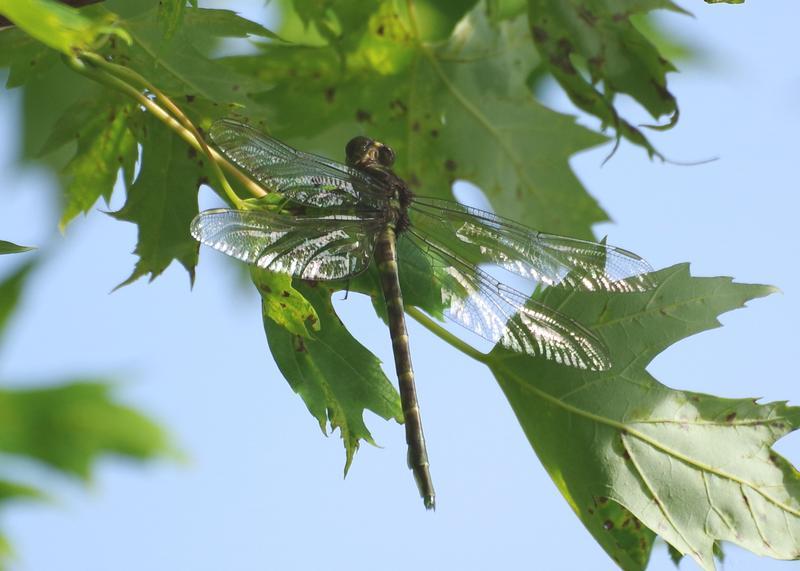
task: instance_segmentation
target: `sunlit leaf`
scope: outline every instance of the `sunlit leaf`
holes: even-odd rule
[[[292,280],[290,276],[267,271],[253,265],[251,272],[253,281],[262,298],[262,312],[265,318],[267,317],[293,334],[309,339],[313,338],[310,329],[317,332],[320,328],[319,318],[314,307],[292,285]]]
[[[314,285],[302,284],[296,288],[314,307],[319,318],[319,330],[314,332],[311,340],[291,333],[265,315],[264,326],[271,351],[281,371],[295,392],[299,394],[325,433],[329,423],[332,430],[339,429],[346,451],[345,473],[349,467],[361,439],[374,444],[373,439],[364,422],[363,413],[368,409],[384,419],[403,420],[398,394],[383,372],[378,359],[349,334],[335,313],[330,297],[331,290],[319,284]]]
[[[546,291],[542,300],[587,324],[611,349],[614,366],[609,372],[595,373],[563,367],[496,348],[487,360],[538,456],[577,515],[614,560],[627,569],[644,569],[653,539],[652,530],[705,569],[713,569],[713,546],[716,540],[732,541],[758,554],[787,559],[796,557],[800,535],[800,479],[789,463],[769,447],[779,438],[798,427],[800,409],[781,403],[757,404],[751,399],[726,399],[667,388],[651,377],[644,368],[666,347],[692,334],[718,326],[717,316],[777,290],[768,286],[737,284],[726,278],[690,278],[686,264],[657,272],[658,288],[648,293],[619,295],[570,292],[553,288]],[[620,507],[631,514],[621,519],[608,516]]]
[[[130,41],[128,34],[115,24],[113,14],[95,20],[82,15],[78,9],[50,0],[27,0],[23,2],[16,0],[0,0],[0,13],[10,19],[14,24],[45,45],[69,56],[92,49],[98,45],[102,37],[112,35],[126,41]]]
[[[338,46],[264,45],[262,55],[228,59],[241,72],[276,80],[276,87],[258,98],[269,111],[266,117],[258,117],[276,137],[291,141],[302,138],[304,148],[341,160],[345,141],[357,133],[367,134],[393,147],[398,156],[397,169],[416,193],[451,198],[451,184],[458,179],[474,182],[487,194],[496,211],[541,229],[588,238],[591,225],[607,217],[570,171],[567,161],[572,154],[606,140],[574,123],[574,118],[548,110],[534,99],[526,84],[528,74],[539,62],[531,43],[524,17],[494,25],[488,22],[480,6],[459,24],[448,41],[430,46],[417,41],[409,15],[383,2],[370,18],[361,38],[342,64]]]

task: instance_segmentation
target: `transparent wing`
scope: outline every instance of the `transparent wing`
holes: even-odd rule
[[[415,197],[412,203],[412,222],[422,233],[447,244],[457,238],[457,248],[462,256],[496,264],[513,273],[552,286],[565,286],[580,290],[620,292],[639,292],[652,288],[654,284],[647,274],[653,271],[651,266],[636,254],[610,245],[538,232],[515,222],[478,209],[467,207],[451,201],[431,198]]]
[[[353,216],[286,216],[260,210],[243,211],[226,209],[215,209],[201,212],[191,223],[190,234],[200,242],[235,258],[268,270],[310,280],[334,280],[352,277],[367,269],[371,261],[379,220]]]
[[[385,205],[386,200],[382,182],[368,174],[319,156],[299,151],[248,126],[229,119],[223,119],[214,123],[210,130],[210,138],[229,159],[267,189],[281,193],[298,203],[316,207],[356,207],[363,210],[381,210]]]
[[[484,338],[513,351],[534,356],[541,356],[559,363],[587,370],[606,370],[612,365],[605,345],[590,331],[576,321],[498,281],[476,266],[461,258],[447,247],[431,240],[419,233],[412,227],[406,235],[440,270],[433,273],[433,287],[440,290],[445,308],[445,316]]]

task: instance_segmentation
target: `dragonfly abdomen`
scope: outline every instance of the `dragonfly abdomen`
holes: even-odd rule
[[[401,402],[405,421],[405,429],[408,448],[408,464],[414,475],[420,493],[427,509],[435,509],[435,494],[429,470],[429,464],[416,391],[408,336],[405,321],[404,309],[397,265],[396,244],[396,232],[392,226],[387,226],[378,236],[375,248],[375,258],[379,271],[382,289],[386,305]]]

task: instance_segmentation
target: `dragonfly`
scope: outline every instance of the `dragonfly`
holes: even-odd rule
[[[650,265],[638,255],[615,246],[540,232],[492,213],[452,201],[416,195],[394,171],[395,153],[389,146],[363,136],[355,136],[345,146],[346,164],[296,149],[232,118],[215,121],[209,132],[211,140],[228,159],[266,189],[280,194],[285,209],[214,209],[202,211],[191,223],[191,235],[203,244],[252,265],[303,280],[324,281],[349,280],[376,266],[386,308],[408,448],[407,460],[426,508],[435,509],[435,496],[417,396],[398,268],[398,252],[417,250],[430,265],[430,291],[440,291],[444,316],[480,336],[511,351],[552,360],[564,365],[592,371],[606,371],[612,364],[607,347],[595,334],[579,322],[496,279],[486,268],[488,264],[541,285],[586,291],[641,292],[651,288]]]

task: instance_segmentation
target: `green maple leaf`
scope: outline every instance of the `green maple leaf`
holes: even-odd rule
[[[79,214],[88,212],[101,196],[109,202],[119,170],[123,169],[125,182],[130,185],[138,152],[136,139],[129,128],[128,122],[133,106],[128,103],[111,102],[92,100],[79,102],[66,111],[43,148],[43,153],[58,147],[69,137],[77,141],[75,154],[63,171],[68,181],[65,190],[65,203],[59,224],[62,230],[70,220]]]
[[[493,25],[487,21],[483,7],[478,7],[456,28],[448,41],[429,45],[416,35],[408,14],[391,3],[379,3],[351,51],[341,56],[341,46],[267,45],[259,55],[227,59],[238,70],[278,81],[274,89],[257,97],[269,112],[262,122],[275,136],[335,158],[342,158],[344,143],[355,134],[365,133],[392,146],[398,155],[397,170],[419,194],[451,198],[451,183],[457,179],[471,181],[483,189],[497,211],[540,229],[589,238],[591,224],[608,219],[595,200],[588,196],[567,165],[570,155],[605,141],[602,137],[575,124],[574,118],[554,112],[538,103],[527,88],[526,78],[539,61],[531,45],[523,17]]]
[[[139,237],[135,251],[139,259],[131,276],[117,287],[129,284],[147,273],[152,280],[165,270],[174,259],[180,262],[194,280],[194,268],[197,262],[198,245],[191,237],[188,230],[191,221],[198,211],[197,200],[197,191],[200,185],[206,181],[204,161],[193,149],[175,135],[166,135],[156,128],[156,123],[151,120],[146,122],[139,140],[142,145],[142,169],[128,191],[127,199],[121,210],[112,214],[115,218],[137,224]]]
[[[685,12],[669,0],[582,0],[575,2],[551,2],[547,0],[528,0],[530,29],[535,45],[542,55],[544,64],[577,107],[601,119],[603,125],[613,127],[619,135],[645,148],[651,156],[659,155],[640,130],[621,117],[614,105],[614,97],[620,93],[629,95],[642,105],[654,119],[668,115],[672,118],[663,128],[669,128],[677,122],[678,114],[677,102],[667,88],[666,74],[675,69],[670,62],[663,58],[654,45],[630,21],[631,16],[645,14],[657,8]],[[588,77],[581,72],[581,67],[588,71]]]
[[[9,67],[9,74],[6,83],[6,88],[10,89],[25,84],[31,79],[49,70],[58,60],[58,54],[19,29],[15,28],[0,31],[0,67]]]
[[[110,35],[125,41],[130,41],[128,34],[116,25],[115,18],[110,13],[94,18],[87,17],[75,8],[50,0],[28,0],[24,3],[13,0],[0,0],[0,14],[4,15],[31,36],[43,44],[68,56],[72,56],[97,47]]]
[[[23,246],[4,240],[0,240],[0,255],[4,254],[21,253],[35,249],[33,247]]]
[[[398,394],[383,372],[378,359],[350,335],[337,316],[329,298],[335,289],[321,284],[309,285],[304,283],[296,285],[299,292],[312,304],[319,319],[319,330],[314,332],[310,339],[303,335],[293,333],[273,321],[264,309],[264,326],[271,351],[282,373],[294,391],[298,393],[325,433],[328,423],[333,430],[339,428],[346,452],[345,474],[349,468],[360,440],[375,443],[363,420],[363,410],[370,410],[384,419],[402,421],[402,412]]]
[[[800,477],[791,465],[769,447],[779,438],[800,426],[800,409],[781,403],[758,404],[752,399],[727,399],[671,389],[659,383],[644,369],[657,354],[682,338],[718,326],[717,315],[744,305],[745,301],[777,291],[769,286],[735,284],[728,278],[692,278],[684,264],[654,274],[659,286],[651,292],[627,295],[571,292],[550,288],[541,300],[577,318],[600,336],[612,352],[613,369],[596,373],[576,370],[495,348],[485,359],[511,404],[533,448],[574,511],[611,557],[626,569],[643,569],[647,562],[655,531],[681,553],[690,555],[703,569],[713,569],[713,547],[718,540],[732,541],[756,553],[783,559],[796,558],[800,544]]]
[[[168,448],[164,433],[159,427],[139,413],[112,400],[110,387],[106,381],[76,380],[51,387],[23,390],[0,390],[0,449],[6,453],[22,455],[38,460],[64,472],[88,479],[91,473],[92,464],[101,456],[111,453],[141,459],[164,453]]]
[[[173,96],[189,95],[213,102],[228,102],[258,108],[251,95],[266,91],[270,85],[252,76],[241,74],[218,60],[208,57],[207,52],[219,43],[219,39],[226,37],[239,38],[251,35],[273,38],[274,34],[262,26],[244,19],[230,11],[193,8],[187,8],[182,16],[184,23],[169,36],[164,36],[163,21],[158,18],[158,12],[155,8],[124,22],[134,41],[130,46],[118,42],[110,52],[148,78],[162,90]]]
[[[569,170],[569,157],[606,139],[536,102],[529,86],[547,69],[576,104],[624,137],[656,153],[641,131],[619,116],[613,101],[617,94],[629,94],[655,118],[677,119],[677,104],[667,88],[666,75],[673,68],[630,20],[657,8],[678,10],[670,0],[584,0],[566,3],[514,0],[434,2],[421,0],[413,3],[296,0],[284,34],[295,43],[275,42],[275,34],[228,11],[191,8],[172,0],[119,22],[133,41],[103,43],[103,53],[145,75],[150,82],[181,102],[197,125],[207,127],[211,119],[235,112],[254,117],[265,129],[303,149],[341,159],[344,143],[355,134],[368,134],[396,148],[397,170],[418,193],[450,198],[454,180],[467,180],[481,187],[497,212],[545,231],[591,238],[591,225],[607,217]],[[613,357],[614,369],[600,373],[578,371],[497,348],[479,359],[491,367],[538,455],[573,509],[606,551],[624,568],[641,569],[647,564],[656,532],[678,553],[691,555],[703,568],[713,568],[713,554],[720,541],[734,541],[757,553],[784,559],[797,556],[797,472],[769,447],[798,424],[798,410],[783,403],[760,404],[667,389],[644,369],[655,354],[682,338],[717,325],[715,316],[772,291],[769,287],[735,284],[726,278],[692,279],[681,265],[658,273],[659,288],[649,293],[622,295],[546,290],[540,298],[589,326],[604,340]],[[193,275],[197,249],[186,230],[196,210],[195,193],[206,172],[197,155],[160,125],[108,113],[108,105],[76,106],[55,125],[46,148],[59,148],[79,134],[65,216],[66,220],[108,194],[121,164],[114,152],[123,149],[128,197],[117,217],[139,225],[138,264],[126,284],[146,273],[156,277],[176,258]],[[268,343],[282,372],[324,430],[339,429],[346,450],[346,471],[361,440],[373,441],[362,415],[368,409],[386,419],[402,420],[398,397],[375,357],[349,334],[333,311],[331,292],[348,287],[371,295],[378,315],[386,316],[373,267],[349,284],[291,284],[289,278],[255,271]],[[69,472],[87,475],[90,461],[103,451],[145,451],[127,432],[107,440],[89,430],[69,459],[39,441],[23,420],[10,418],[4,447],[33,456]],[[0,65],[11,67],[10,85],[46,83],[56,53],[14,31],[1,33]],[[400,277],[406,303],[441,318],[444,307],[439,293],[430,289],[433,266],[400,243]],[[52,394],[102,427],[117,410],[97,384],[78,385]],[[47,407],[51,394],[0,394],[0,406],[26,411],[31,418],[75,419],[75,414]],[[81,19],[81,37],[55,36],[50,45],[63,52],[100,44],[105,37],[100,18]],[[221,37],[264,37],[258,55],[217,59],[210,55]],[[142,145],[142,169],[136,181],[130,181],[136,144]]]
[[[18,389],[0,388],[0,451],[39,462],[64,473],[78,477],[85,481],[90,479],[93,466],[101,458],[113,455],[142,460],[159,456],[171,451],[166,435],[155,423],[136,411],[115,401],[109,382],[81,379],[33,389]],[[0,282],[0,335],[4,331],[23,292],[25,283],[36,263],[29,262],[22,265]],[[0,507],[6,508],[14,500],[34,500],[43,498],[45,494],[38,489],[0,479]],[[12,552],[7,539],[0,534],[0,569]]]

